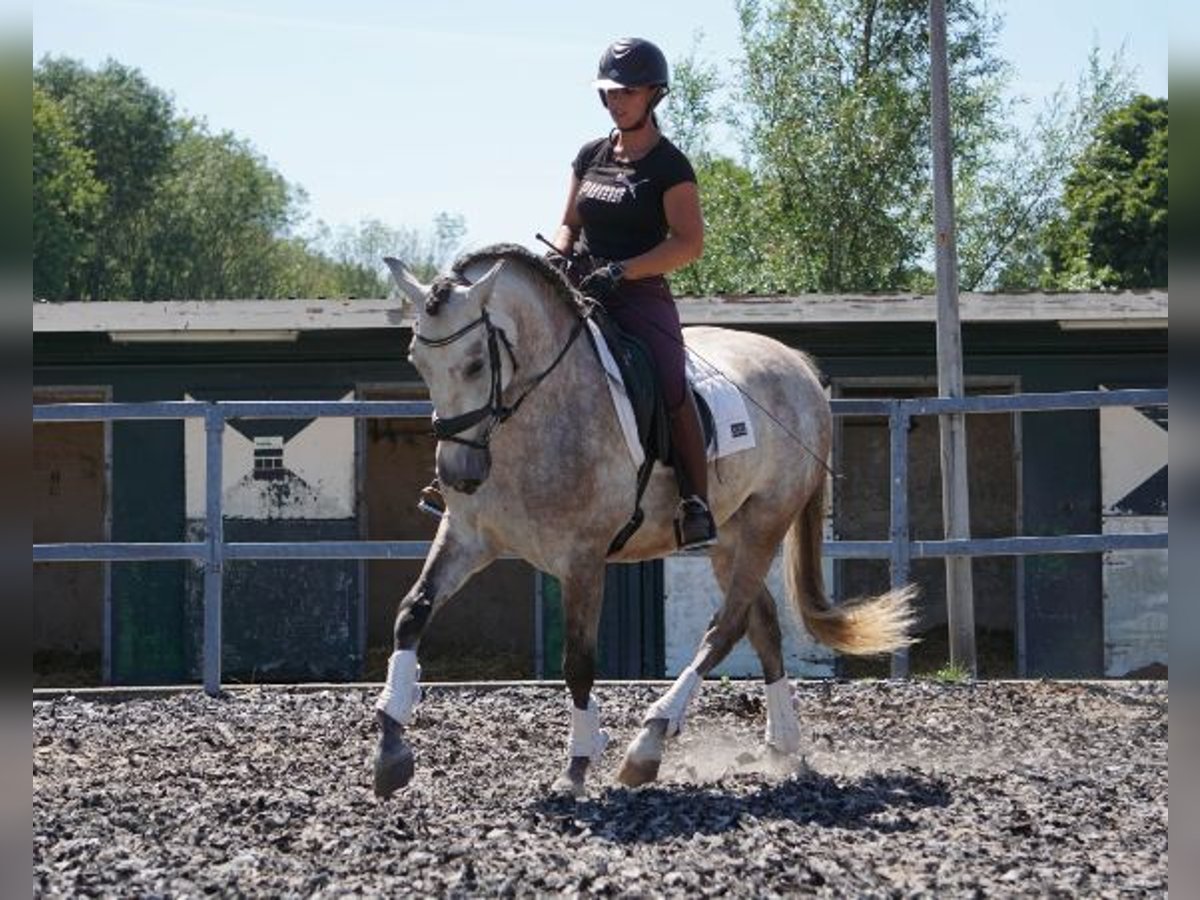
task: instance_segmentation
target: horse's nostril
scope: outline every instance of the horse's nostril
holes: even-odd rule
[[[482,482],[476,479],[462,479],[455,484],[454,488],[461,493],[469,495],[474,493],[478,489]]]

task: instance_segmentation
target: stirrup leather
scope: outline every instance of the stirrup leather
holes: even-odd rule
[[[693,495],[680,500],[679,513],[675,521],[675,533],[678,547],[682,550],[702,549],[716,543],[717,537],[716,526],[707,503],[699,496]]]

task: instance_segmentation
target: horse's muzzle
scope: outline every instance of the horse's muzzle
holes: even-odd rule
[[[445,486],[459,493],[469,495],[474,493],[486,480],[490,472],[491,459],[489,450],[459,445],[440,443],[436,455],[436,469],[439,481]]]

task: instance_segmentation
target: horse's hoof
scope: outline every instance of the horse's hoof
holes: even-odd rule
[[[552,786],[552,793],[561,796],[582,797],[585,792],[585,778],[591,760],[588,756],[572,757],[567,768],[556,780]]]
[[[811,769],[808,765],[806,758],[797,753],[788,753],[780,750],[771,745],[767,745],[763,758],[766,767],[772,774],[783,777],[810,773]]]
[[[634,788],[655,781],[657,778],[661,760],[649,759],[632,759],[627,757],[623,762],[617,776],[618,781],[627,787]]]
[[[394,792],[403,788],[411,781],[415,768],[414,758],[411,748],[402,736],[401,727],[382,711],[377,711],[377,720],[380,727],[380,735],[376,750],[374,765],[374,791],[377,797],[385,799],[391,796]]]
[[[577,799],[583,797],[585,793],[585,786],[583,781],[573,779],[568,772],[564,772],[557,777],[551,787],[551,791],[552,795],[565,798],[572,798]]]
[[[374,766],[374,792],[378,798],[387,799],[396,791],[406,787],[414,775],[415,765],[412,750],[407,744],[403,743],[385,750],[381,747],[377,750]]]

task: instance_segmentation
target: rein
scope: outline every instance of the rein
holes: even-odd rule
[[[502,327],[494,325],[484,308],[479,318],[447,336],[440,338],[426,338],[416,332],[413,339],[426,346],[440,348],[452,344],[482,325],[486,329],[491,382],[488,403],[474,410],[448,418],[441,418],[435,410],[432,417],[433,432],[438,439],[461,444],[480,450],[487,450],[492,435],[496,428],[514,415],[528,396],[559,364],[584,329],[586,318],[580,317],[563,347],[546,369],[531,378],[527,386],[511,404],[503,403],[502,370],[500,352],[501,344],[507,353],[515,374],[520,368],[507,335]],[[480,440],[472,440],[458,435],[491,417]]]

